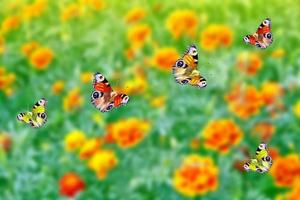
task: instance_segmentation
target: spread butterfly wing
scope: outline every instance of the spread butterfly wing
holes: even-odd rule
[[[126,105],[129,100],[129,97],[125,94],[119,94],[116,92],[112,90],[112,88],[106,78],[102,74],[98,72],[94,74],[94,79],[93,83],[94,89],[91,96],[91,103],[98,109],[102,112],[107,112],[113,109],[122,105]]]
[[[47,121],[46,108],[45,108],[47,101],[47,100],[43,98],[33,105],[32,112],[27,111],[27,112],[20,113],[16,116],[18,120],[30,125],[30,126],[35,128],[43,126],[46,122]]]
[[[256,151],[256,154],[255,159],[252,159],[244,164],[244,169],[247,171],[253,171],[257,172],[262,173],[268,172],[270,168],[272,165],[272,160],[268,153],[265,143],[261,143],[258,147]]]
[[[256,32],[257,33],[255,33],[251,35],[247,35],[244,37],[244,41],[259,48],[265,49],[266,48],[273,42],[273,37],[271,31],[271,20],[268,18],[266,18],[259,26]]]
[[[173,66],[173,75],[176,81],[180,84],[188,84],[194,86],[196,86],[202,88],[206,86],[207,84],[205,78],[201,76],[199,71],[197,70],[198,60],[198,54],[197,49],[195,45],[190,45],[184,54],[182,58],[178,59],[174,65]]]

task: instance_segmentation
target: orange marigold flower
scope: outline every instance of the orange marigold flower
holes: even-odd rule
[[[263,101],[261,93],[253,86],[251,85],[243,87],[239,85],[238,85],[232,89],[225,97],[226,101],[228,102],[229,110],[237,116],[241,118],[242,119],[248,119],[249,117],[258,113],[260,109],[263,105]]]
[[[74,130],[70,132],[65,136],[64,142],[65,148],[68,151],[73,151],[82,147],[83,144],[85,143],[86,139],[84,132],[78,130]]]
[[[7,73],[5,68],[0,66],[0,90],[3,90],[6,96],[11,96],[13,92],[12,88],[12,84],[14,83],[16,77],[14,73]]]
[[[268,150],[268,152],[270,156],[272,159],[272,160],[276,160],[279,156],[279,152],[277,148],[273,147],[269,147]]]
[[[140,7],[135,7],[133,8],[127,12],[124,18],[125,22],[128,23],[134,23],[139,21],[145,17],[146,13],[144,9]]]
[[[30,57],[32,53],[40,47],[40,44],[38,42],[34,41],[28,43],[26,43],[22,45],[21,50],[24,55],[28,57]]]
[[[196,154],[193,154],[186,157],[181,165],[175,172],[173,179],[173,185],[177,191],[184,195],[193,197],[193,196],[206,194],[207,192],[211,192],[216,190],[218,186],[218,169],[215,165],[213,161],[210,157],[203,157]]]
[[[97,11],[103,10],[105,7],[105,1],[101,0],[83,0],[85,4],[89,6],[93,9]]]
[[[14,16],[10,16],[4,19],[4,21],[2,23],[2,31],[4,32],[8,32],[12,30],[14,30],[18,28],[20,23],[20,19],[18,15],[17,17],[16,15]]]
[[[61,11],[61,20],[64,22],[74,18],[77,18],[81,16],[83,12],[82,7],[79,3],[72,3],[68,5]]]
[[[166,98],[166,96],[164,95],[160,96],[159,96],[151,98],[150,105],[155,108],[160,108],[165,106]]]
[[[51,49],[50,48],[46,48],[42,47],[43,48],[39,48],[33,52],[30,56],[30,62],[35,68],[39,70],[43,70],[46,69],[51,62],[54,56],[54,55]]]
[[[278,186],[285,187],[291,187],[294,183],[300,176],[300,159],[298,154],[291,154],[284,157],[278,157],[274,163],[270,171],[271,174],[275,180],[275,184]]]
[[[179,57],[180,56],[176,49],[171,47],[162,47],[164,48],[159,48],[155,53],[153,57],[153,64],[158,67],[158,68],[164,70],[169,71],[171,70],[173,65],[174,65],[176,61]]]
[[[88,164],[89,168],[96,172],[97,176],[100,180],[102,180],[106,178],[108,172],[115,168],[118,163],[117,157],[116,156],[114,152],[110,150],[99,150],[99,151],[95,153],[89,161]]]
[[[47,0],[37,0],[32,4],[30,4],[24,7],[22,11],[22,14],[23,18],[29,20],[35,17],[37,17],[39,16],[43,13],[45,9],[47,4]]]
[[[282,97],[284,92],[283,88],[279,83],[275,82],[264,82],[262,86],[261,92],[263,100],[266,105],[274,104],[277,101]]]
[[[207,124],[203,131],[204,144],[205,148],[217,151],[221,153],[226,153],[229,151],[230,147],[239,144],[243,136],[243,134],[240,128],[237,124],[234,123],[234,121],[227,119],[220,119],[218,120],[212,121]]]
[[[168,30],[169,30],[173,37],[173,38],[177,39],[185,34],[186,34],[191,37],[194,37],[199,21],[196,12],[195,12],[192,10],[176,10],[169,15],[166,21],[166,26]]]
[[[82,180],[80,176],[73,172],[69,172],[60,178],[59,182],[59,186],[60,194],[67,197],[72,198],[76,196],[77,194],[85,189],[85,184],[83,180]]]
[[[254,135],[258,135],[262,142],[263,141],[269,141],[275,132],[276,128],[273,124],[266,122],[260,122],[256,124],[255,125],[252,131],[253,136]]]
[[[129,48],[127,49],[126,49],[124,53],[126,57],[128,60],[132,60],[134,58],[135,54],[135,53],[134,49],[130,48]]]
[[[63,102],[63,107],[65,111],[70,112],[80,107],[83,103],[83,99],[80,93],[80,89],[77,87],[76,87],[69,91],[69,93],[64,97]]]
[[[12,143],[12,139],[11,139],[10,135],[4,132],[0,132],[0,151],[3,150],[4,152],[8,152],[11,148]]]
[[[91,83],[91,82],[93,79],[93,72],[83,72],[82,74],[81,72],[80,78],[81,82],[85,84],[87,83]]]
[[[150,129],[150,123],[146,121],[137,119],[138,118],[131,118],[127,119],[124,119],[114,123],[108,125],[108,134],[110,134],[119,147],[124,148],[129,148],[135,146],[143,140],[144,138],[148,133]]]
[[[236,62],[236,65],[238,69],[248,75],[255,75],[261,68],[263,64],[263,62],[259,54],[258,53],[248,52],[243,52],[238,54]]]
[[[142,47],[148,38],[150,37],[151,33],[151,29],[148,25],[144,24],[138,24],[140,25],[136,25],[129,29],[127,33],[127,37],[133,49],[137,49]]]
[[[286,200],[298,200],[300,196],[300,179],[298,179],[293,186],[291,191],[290,192],[286,194]]]
[[[231,29],[227,26],[225,25],[213,24],[204,29],[205,30],[201,33],[200,40],[200,44],[203,49],[207,51],[212,51],[221,46],[229,47],[232,43],[233,37],[233,33]]]
[[[102,143],[102,140],[99,138],[92,138],[94,139],[90,139],[85,142],[82,146],[80,150],[80,152],[79,154],[81,159],[87,159],[94,155],[99,149]]]
[[[275,50],[274,50],[271,55],[273,58],[282,58],[285,54],[285,50],[283,48],[279,48]]]
[[[54,83],[52,86],[52,91],[55,95],[59,95],[62,91],[64,88],[65,82],[61,80],[59,80],[55,82]]]
[[[4,53],[5,51],[5,42],[4,38],[0,35],[0,55]]]
[[[294,106],[293,109],[295,115],[299,118],[300,118],[300,100],[298,100]]]

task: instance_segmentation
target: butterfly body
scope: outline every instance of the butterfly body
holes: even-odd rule
[[[202,88],[207,86],[206,80],[200,73],[197,69],[198,61],[198,54],[197,49],[195,45],[190,45],[184,54],[182,58],[178,59],[172,68],[174,77],[176,82],[183,85],[187,84],[198,87]]]
[[[261,143],[258,147],[256,151],[256,155],[254,159],[252,159],[244,164],[244,169],[247,171],[252,171],[262,173],[268,172],[272,165],[272,158],[269,156],[266,145],[265,143]]]
[[[273,41],[273,37],[271,31],[271,20],[268,18],[266,18],[260,25],[257,30],[254,34],[246,35],[243,39],[245,43],[248,43],[259,48],[264,49],[271,45]]]
[[[47,101],[45,98],[41,98],[38,102],[35,103],[32,109],[32,112],[29,111],[21,113],[18,114],[17,117],[18,120],[30,125],[32,127],[37,128],[43,126],[47,121],[46,109],[45,107],[47,103]]]
[[[94,89],[91,96],[91,103],[98,109],[102,112],[107,112],[115,108],[119,107],[128,103],[129,99],[128,95],[124,94],[120,94],[114,91],[113,90],[110,85],[106,78],[100,73],[98,73],[98,72],[94,74],[94,79],[93,83]]]

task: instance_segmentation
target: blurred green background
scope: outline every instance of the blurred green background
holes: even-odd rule
[[[300,71],[299,2],[291,0],[243,1],[218,0],[138,1],[67,0],[51,1],[1,0],[0,13],[1,30],[0,43],[0,131],[5,139],[0,140],[0,146],[9,141],[8,149],[3,148],[0,152],[0,199],[7,200],[30,199],[64,199],[59,191],[59,180],[66,172],[73,171],[83,179],[86,187],[75,199],[124,199],[129,200],[152,199],[168,200],[175,199],[203,199],[218,200],[253,199],[260,200],[275,199],[294,190],[293,184],[282,188],[276,178],[279,171],[263,174],[242,172],[234,167],[236,162],[247,158],[240,149],[246,147],[253,156],[259,143],[263,140],[260,134],[252,134],[256,124],[260,122],[267,122],[273,129],[272,136],[267,137],[268,146],[275,151],[280,159],[292,154],[298,154],[298,168],[292,171],[288,165],[285,173],[296,179],[300,176],[299,152],[300,148],[299,127],[300,110],[299,97]],[[67,134],[74,130],[82,130],[88,139],[107,135],[107,125],[129,118],[148,120],[151,125],[149,132],[144,138],[131,148],[121,148],[115,144],[108,144],[104,147],[114,151],[118,159],[118,164],[110,171],[104,180],[100,180],[87,166],[87,162],[80,159],[77,153],[66,151],[64,142]],[[179,168],[184,158],[193,153],[211,158],[218,169],[218,185],[216,190],[190,196],[178,191],[172,182],[175,170]],[[274,96],[275,101],[258,106],[259,111],[244,118],[229,109],[231,101],[225,99],[237,84],[255,86],[261,95],[264,82],[272,82],[284,92]],[[101,113],[90,104],[92,88],[91,75],[97,71],[103,73],[110,82],[113,88],[120,88],[129,94],[131,100],[127,105],[107,113]],[[177,84],[172,76],[170,64],[180,57],[190,43],[198,46],[199,58],[199,70],[207,80],[208,86],[202,89]],[[231,119],[240,128],[242,135],[239,141],[229,146],[229,151],[224,154],[206,147],[202,132],[208,123],[220,119]],[[34,129],[16,120],[17,113],[29,110],[35,102],[42,97],[48,98],[47,110],[48,120],[44,127]],[[268,16],[272,21],[273,44],[264,51],[243,43],[243,36],[255,32],[259,24]],[[207,39],[213,43],[211,50],[201,43],[205,40],[205,32],[214,24],[220,25]],[[40,46],[26,54],[24,45],[36,41]],[[69,94],[76,87],[80,93],[75,92],[74,99]],[[245,68],[254,66],[254,72],[249,74]],[[222,35],[230,41],[222,42]],[[53,85],[58,81],[62,81],[60,86]],[[243,64],[239,69],[239,58]],[[278,101],[281,109],[277,108]]]

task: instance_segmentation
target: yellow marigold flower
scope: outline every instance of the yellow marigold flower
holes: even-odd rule
[[[82,74],[81,72],[80,78],[82,83],[87,84],[85,83],[90,83],[93,79],[93,72],[83,72]]]
[[[276,82],[268,81],[269,82],[264,82],[262,86],[261,92],[264,103],[267,105],[273,104],[282,97],[284,92],[283,88],[280,84]]]
[[[165,95],[161,95],[163,96],[160,96],[152,98],[150,103],[152,107],[159,108],[164,107],[165,105],[166,100],[166,96]]]
[[[216,190],[218,186],[218,169],[215,165],[213,161],[210,157],[203,157],[196,154],[193,154],[186,157],[180,167],[176,169],[175,173],[173,177],[173,185],[177,191],[184,195],[188,196],[193,197],[197,195],[203,195],[207,193],[207,192],[211,192]]]
[[[128,119],[124,119],[114,123],[108,125],[107,130],[108,128],[108,135],[111,135],[119,147],[124,148],[128,148],[136,146],[137,144],[141,142],[148,133],[150,129],[150,123],[144,120],[140,120],[136,118],[130,118]]]
[[[179,57],[180,56],[175,48],[171,47],[165,47],[158,49],[155,53],[153,57],[153,64],[159,68],[160,69],[169,71],[171,70],[173,65],[174,65],[176,61]]]
[[[89,168],[96,172],[97,176],[100,180],[102,180],[106,178],[108,172],[115,168],[118,163],[117,157],[116,156],[114,152],[110,150],[99,150],[99,151],[95,153],[89,161],[88,164]]]
[[[275,132],[276,128],[274,125],[268,122],[259,122],[255,124],[252,130],[252,135],[256,135],[259,136],[260,141],[269,141]]]
[[[183,35],[185,35],[185,34],[191,37],[194,37],[196,29],[197,29],[198,21],[197,13],[191,10],[176,10],[169,15],[166,21],[166,26],[167,28],[171,33],[173,37],[173,38],[177,39]]]
[[[144,9],[140,7],[135,7],[133,8],[127,12],[124,18],[125,22],[128,23],[134,23],[139,21],[145,17],[146,13]]]
[[[68,151],[73,151],[78,149],[81,148],[84,143],[85,143],[86,139],[84,132],[78,130],[74,130],[70,132],[65,136],[64,142],[65,148]]]
[[[144,92],[148,87],[148,83],[145,77],[136,77],[132,79],[125,82],[124,85],[124,89],[121,91],[124,91],[124,93],[129,94],[127,95],[134,94],[140,94]]]
[[[282,58],[285,54],[285,50],[283,48],[279,48],[275,50],[274,50],[271,55],[273,58]]]
[[[21,50],[24,55],[28,57],[30,57],[31,54],[40,47],[40,44],[38,42],[34,41],[28,43],[26,43],[22,45]]]
[[[276,158],[276,162],[274,162],[271,168],[270,173],[273,177],[275,179],[275,183],[277,186],[286,187],[291,187],[300,176],[300,159],[298,154],[291,154],[284,157],[280,157]]]
[[[212,51],[222,46],[228,47],[229,46],[232,44],[233,37],[233,33],[231,29],[227,26],[226,25],[212,24],[214,25],[210,25],[206,28],[204,30],[201,34],[200,39],[200,44],[203,49],[207,51]]]
[[[286,196],[286,200],[298,200],[300,196],[300,179],[298,179],[293,186],[291,191],[289,193],[288,192]]]
[[[73,3],[68,5],[62,10],[61,15],[61,19],[63,22],[67,21],[71,19],[80,17],[83,13],[82,6],[78,3]]]
[[[4,38],[0,35],[0,55],[4,53],[5,51],[5,42]]]
[[[13,15],[15,16],[10,16],[4,19],[4,21],[2,23],[2,31],[4,32],[8,32],[12,30],[14,30],[18,28],[20,24],[20,20],[19,16]]]
[[[80,107],[83,103],[83,99],[80,93],[80,89],[77,87],[74,88],[68,92],[68,94],[64,97],[63,102],[63,107],[65,111],[70,112]]]
[[[251,85],[243,87],[239,85],[238,85],[232,89],[226,96],[225,94],[225,98],[228,104],[229,108],[230,111],[242,119],[248,119],[249,117],[254,115],[258,113],[260,109],[263,105],[263,101],[261,93],[253,86]]]
[[[298,100],[294,106],[293,109],[295,115],[300,118],[300,100]]]
[[[47,4],[47,0],[37,0],[32,4],[30,4],[24,7],[22,11],[22,14],[23,18],[29,20],[35,17],[37,17],[39,16],[43,13],[45,9]]]
[[[54,55],[51,49],[49,48],[41,47],[34,51],[30,56],[30,61],[31,65],[35,67],[35,68],[39,70],[43,70],[46,69],[51,62],[54,56]]]
[[[129,29],[127,33],[127,37],[133,49],[141,48],[149,37],[150,37],[151,33],[151,29],[148,25],[144,24],[138,24],[140,25],[136,25]]]
[[[103,0],[83,0],[84,3],[89,6],[93,9],[97,11],[103,10],[105,7],[105,1]]]
[[[243,52],[238,54],[236,62],[236,65],[238,69],[248,75],[255,75],[261,68],[263,64],[263,62],[259,54],[258,53],[248,52]]]
[[[218,119],[220,120],[215,120],[208,123],[204,129],[203,132],[204,144],[205,148],[217,151],[221,153],[227,153],[232,146],[239,144],[243,136],[243,134],[240,128],[237,124],[234,123],[234,121],[227,119]]]
[[[100,138],[92,138],[94,139],[90,139],[85,142],[82,147],[81,146],[80,152],[79,154],[81,159],[87,159],[94,155],[99,149],[101,146],[102,142]]]
[[[55,82],[54,83],[52,86],[52,91],[55,95],[59,95],[62,91],[64,88],[65,82],[61,80],[59,80]]]

